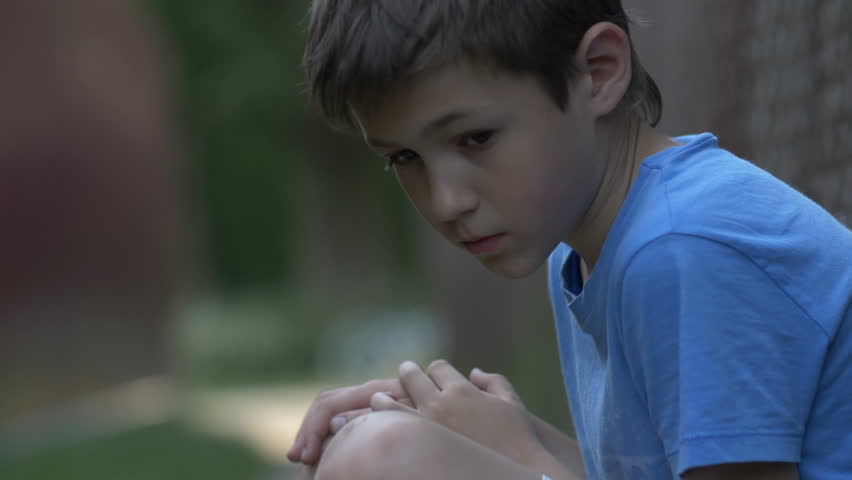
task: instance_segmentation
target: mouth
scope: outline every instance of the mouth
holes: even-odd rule
[[[463,246],[470,252],[475,255],[492,253],[499,249],[501,242],[505,236],[505,233],[497,233],[499,234],[476,238],[472,240],[462,242]]]

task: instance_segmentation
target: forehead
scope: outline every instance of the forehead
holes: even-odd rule
[[[387,94],[369,101],[367,105],[354,105],[354,112],[365,136],[376,136],[384,138],[384,132],[420,130],[439,120],[449,123],[458,117],[484,113],[511,110],[530,103],[535,104],[549,99],[532,75],[516,74],[490,66],[464,61],[458,61],[428,69],[411,76]]]

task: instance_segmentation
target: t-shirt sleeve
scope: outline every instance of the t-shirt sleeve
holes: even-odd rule
[[[828,337],[818,324],[769,276],[746,255],[724,244],[696,236],[670,235],[647,244],[628,262],[621,291],[622,340],[627,363],[639,394],[645,400],[650,418],[661,438],[674,473],[679,476],[691,468],[734,462],[798,462],[811,403],[815,394]]]

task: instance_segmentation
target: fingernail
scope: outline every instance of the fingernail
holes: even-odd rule
[[[473,373],[485,373],[482,370],[477,367],[473,368]]]
[[[400,367],[401,369],[406,368],[404,369],[415,368],[419,368],[416,363],[413,362],[413,361],[407,360],[401,363]]]
[[[346,419],[341,416],[335,416],[330,422],[330,428],[333,433],[337,433],[346,423]]]
[[[388,405],[388,403],[394,401],[390,396],[383,392],[377,392],[372,396],[370,404],[372,408],[378,407],[382,407]]]

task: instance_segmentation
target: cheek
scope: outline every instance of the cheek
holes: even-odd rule
[[[558,240],[577,222],[586,209],[595,190],[596,171],[589,156],[570,140],[554,139],[549,142],[541,141],[530,144],[518,152],[523,163],[522,168],[516,168],[511,177],[513,181],[505,191],[509,194],[503,205],[514,218],[527,224],[531,234],[547,236],[546,241]]]
[[[527,215],[544,212],[554,208],[555,204],[570,198],[570,183],[577,173],[572,164],[573,160],[568,152],[559,149],[556,145],[539,143],[524,146],[514,152],[515,164],[510,170],[502,172],[503,182],[502,194],[508,198],[505,207],[516,211],[521,208],[528,211],[515,213]]]

